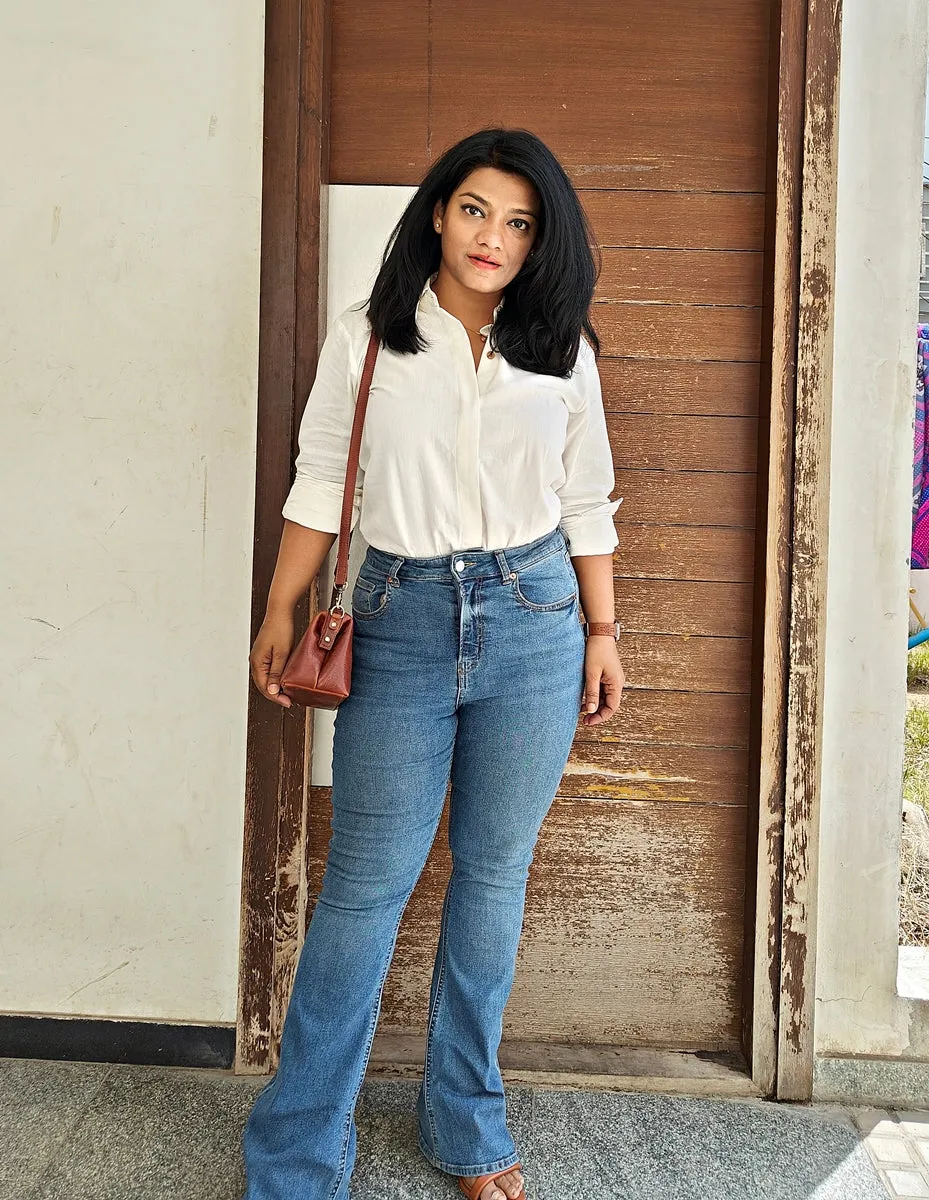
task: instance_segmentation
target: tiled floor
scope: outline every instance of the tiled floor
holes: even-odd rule
[[[929,1111],[912,1112],[867,1108],[853,1110],[853,1118],[864,1139],[864,1143],[890,1196],[897,1198],[929,1198]]]
[[[929,1196],[919,1159],[921,1131],[928,1127],[913,1114],[867,1113],[835,1106],[782,1104],[748,1099],[712,1099],[639,1092],[602,1092],[516,1086],[507,1088],[508,1121],[522,1158],[529,1200],[796,1200],[869,1200]],[[240,1200],[245,1186],[239,1147],[242,1127],[261,1080],[236,1078],[224,1072],[0,1059],[0,1200]],[[418,1084],[410,1081],[368,1080],[357,1108],[358,1157],[351,1183],[351,1200],[451,1200],[460,1195],[452,1178],[433,1169],[417,1150],[414,1103]],[[875,1167],[864,1145],[883,1157]],[[858,1131],[870,1123],[866,1144]]]

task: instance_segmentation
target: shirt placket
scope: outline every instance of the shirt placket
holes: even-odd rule
[[[460,533],[460,549],[477,548],[484,545],[484,519],[480,485],[479,462],[481,407],[479,373],[484,364],[484,351],[477,373],[474,368],[469,340],[461,324],[455,321],[455,327],[449,330],[459,383],[459,410],[457,440],[457,457]]]

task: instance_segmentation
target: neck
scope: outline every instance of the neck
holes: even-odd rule
[[[459,320],[467,328],[477,331],[492,322],[494,309],[502,296],[502,292],[484,293],[463,286],[446,270],[443,262],[439,268],[438,274],[432,286],[441,307]]]

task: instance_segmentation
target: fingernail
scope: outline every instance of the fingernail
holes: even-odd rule
[[[587,706],[587,712],[591,712],[595,711],[597,706],[596,702],[590,701]]]
[[[278,685],[274,683],[270,683],[268,689],[269,693],[276,694],[279,690]]]

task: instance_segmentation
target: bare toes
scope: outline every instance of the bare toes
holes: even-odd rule
[[[514,1200],[522,1195],[522,1175],[518,1172],[508,1172],[498,1178],[488,1185],[486,1191],[482,1193],[480,1200]]]

